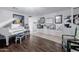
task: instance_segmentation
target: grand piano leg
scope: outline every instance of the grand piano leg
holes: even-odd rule
[[[6,46],[10,45],[9,44],[9,38],[10,37],[6,36]]]

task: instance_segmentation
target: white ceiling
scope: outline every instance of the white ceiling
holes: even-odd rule
[[[39,16],[51,13],[64,10],[70,9],[70,7],[6,7],[6,9],[14,11],[18,11],[19,12],[24,13],[29,16]]]

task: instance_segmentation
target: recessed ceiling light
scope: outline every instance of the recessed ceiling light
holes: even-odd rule
[[[28,16],[31,17],[33,16]]]

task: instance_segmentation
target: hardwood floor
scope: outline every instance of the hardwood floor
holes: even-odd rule
[[[23,40],[22,44],[17,43],[19,44],[12,42],[14,43],[11,43],[8,47],[4,47],[0,48],[0,51],[3,52],[63,52],[63,51],[61,46],[62,45],[57,43],[43,38],[34,36],[33,35],[29,37],[28,38]]]

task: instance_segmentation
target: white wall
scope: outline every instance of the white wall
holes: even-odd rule
[[[0,23],[4,23],[6,22],[4,21],[8,21],[13,18],[13,14],[17,14],[25,16],[25,21],[24,21],[26,25],[28,22],[27,15],[21,13],[8,10],[2,9],[0,9]],[[1,24],[0,25],[1,27]]]
[[[47,18],[52,18],[53,21],[55,21],[55,16],[58,15],[62,15],[63,16],[62,23],[63,24],[60,24],[56,25],[56,28],[60,27],[60,29],[58,30],[54,30],[46,29],[46,28],[39,30],[41,29],[37,29],[37,30],[33,32],[40,32],[46,34],[54,35],[61,36],[63,34],[74,34],[74,30],[75,30],[73,23],[71,23],[72,27],[73,28],[66,28],[64,25],[64,21],[65,19],[63,18],[67,18],[66,17],[71,15],[71,9],[69,10],[58,11],[50,14],[45,15],[41,15]],[[33,28],[34,31],[36,28]],[[42,16],[36,18],[39,18],[37,20]],[[51,24],[50,20],[49,21]],[[47,19],[47,21],[48,21],[48,20]],[[72,21],[73,21],[73,20],[72,19]]]
[[[69,31],[70,29],[69,28],[65,28],[64,25],[64,18],[65,18],[70,15],[71,15],[71,9],[69,10],[57,11],[57,12],[46,15],[43,16],[46,17],[53,17],[54,22],[55,20],[55,16],[58,15],[62,15],[63,16],[62,19],[62,24],[56,24],[56,29],[58,29],[60,26],[60,29],[59,30],[52,30],[48,33],[53,34],[54,32],[54,35],[59,35],[57,36],[64,34],[62,33],[67,34],[73,33]],[[66,30],[65,32],[63,31]]]
[[[38,18],[39,17],[28,17],[29,27],[30,31],[30,35],[31,34],[37,31],[37,28],[35,23],[37,22]]]

